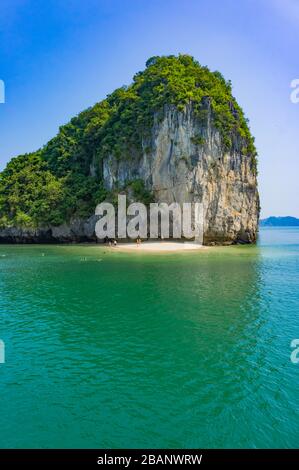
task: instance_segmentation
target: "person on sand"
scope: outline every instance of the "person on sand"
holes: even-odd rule
[[[113,242],[115,248],[117,245],[117,241],[115,240]]]
[[[138,235],[136,241],[138,247],[141,243],[141,240],[140,235]]]

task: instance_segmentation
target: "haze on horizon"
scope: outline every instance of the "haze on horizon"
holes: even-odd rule
[[[0,104],[1,143],[0,148],[0,171],[11,158],[19,154],[36,150],[57,133],[59,126],[84,109],[99,101],[116,88],[130,83],[134,74],[145,67],[146,60],[151,56],[184,53],[192,54],[200,63],[220,72],[232,81],[234,94],[249,120],[259,154],[259,186],[263,217],[292,215],[299,217],[298,153],[299,147],[299,105],[291,102],[291,81],[299,76],[299,61],[296,47],[299,37],[299,3],[295,0],[243,0],[237,3],[232,0],[185,0],[166,0],[162,3],[157,0],[93,0],[83,3],[79,0],[71,0],[62,3],[57,0],[2,0],[0,7],[0,79],[5,82],[5,104]]]

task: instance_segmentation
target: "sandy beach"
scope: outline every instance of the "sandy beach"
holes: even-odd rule
[[[145,241],[138,245],[137,243],[119,243],[116,248],[112,247],[112,249],[115,249],[123,251],[130,251],[151,252],[173,252],[191,250],[200,250],[208,248],[194,242],[177,242],[165,241],[147,242]]]

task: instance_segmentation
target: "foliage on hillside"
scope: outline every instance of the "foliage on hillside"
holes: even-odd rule
[[[229,151],[233,150],[236,139],[243,144],[240,150],[252,160],[252,167],[256,170],[256,152],[253,139],[243,112],[232,95],[230,82],[227,82],[219,72],[211,72],[188,55],[153,57],[147,61],[145,70],[136,74],[131,85],[117,89],[103,101],[81,113],[67,124],[61,127],[57,136],[37,152],[20,156],[11,160],[4,171],[0,174],[0,226],[14,225],[32,227],[51,224],[58,225],[73,216],[86,216],[92,213],[97,203],[104,199],[107,195],[102,186],[99,161],[106,155],[113,154],[119,158],[130,158],[131,151],[141,151],[142,139],[148,135],[155,115],[163,115],[164,105],[173,105],[183,112],[187,104],[192,103],[196,117],[204,124],[210,109],[214,124],[218,129],[222,138],[223,150]],[[199,136],[196,144],[204,146],[204,140]],[[91,165],[99,170],[90,172]]]

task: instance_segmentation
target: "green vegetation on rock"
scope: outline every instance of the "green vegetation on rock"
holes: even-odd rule
[[[100,160],[111,154],[118,158],[129,159],[131,155],[142,152],[142,144],[150,135],[155,116],[163,117],[165,105],[173,105],[182,113],[190,103],[194,110],[195,117],[203,127],[206,123],[209,114],[220,134],[224,152],[236,151],[236,141],[242,146],[237,150],[251,158],[253,171],[256,171],[256,152],[253,138],[242,110],[232,95],[231,83],[225,80],[219,72],[212,72],[188,55],[153,57],[147,61],[145,70],[136,74],[131,85],[117,89],[103,101],[81,113],[59,129],[59,133],[41,149],[34,153],[22,155],[11,160],[0,176],[0,227],[13,226],[30,227],[58,225],[75,216],[86,217],[92,214],[96,204],[109,197],[103,187]],[[146,201],[150,201],[150,195],[140,181],[128,182],[135,194]],[[193,138],[195,145],[204,145],[205,139],[199,135]]]

